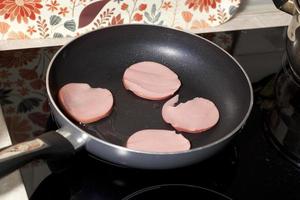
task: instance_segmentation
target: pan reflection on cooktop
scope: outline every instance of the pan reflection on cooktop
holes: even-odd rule
[[[201,198],[203,200],[231,200],[230,198],[224,195],[212,190],[197,186],[180,184],[168,184],[164,185],[160,185],[144,188],[124,198],[123,200],[148,200],[159,199],[165,197],[172,198],[172,200],[180,200],[188,198],[189,199],[197,199]]]
[[[226,191],[228,185],[231,185],[232,180],[235,175],[238,162],[238,155],[237,147],[232,143],[226,147],[223,151],[212,157],[204,162],[187,167],[169,170],[143,170],[130,168],[126,168],[122,166],[118,166],[96,158],[84,151],[81,151],[74,160],[66,162],[66,167],[61,163],[50,163],[50,168],[55,171],[60,170],[46,178],[40,185],[32,196],[31,200],[36,200],[41,199],[45,200],[56,199],[73,199],[77,200],[86,199],[121,199],[138,190],[155,185],[168,184],[185,184],[199,186],[205,186],[206,188],[213,189],[221,193]],[[64,167],[66,169],[61,171]]]

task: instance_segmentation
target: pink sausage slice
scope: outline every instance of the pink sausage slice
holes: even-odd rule
[[[177,131],[181,131],[191,133],[199,133],[209,129],[217,123],[219,119],[219,112],[217,108],[214,103],[207,99],[197,97],[184,103],[180,103],[178,106],[174,106],[178,101],[179,96],[177,94],[163,105],[162,112],[162,116],[165,122],[170,123]]]
[[[70,83],[63,86],[59,91],[58,95],[60,103],[65,111],[75,120],[82,123],[89,123],[94,122],[108,116],[112,108],[113,104],[113,98],[112,94],[109,90],[100,88],[91,88],[88,84],[82,83]]]
[[[176,134],[176,133],[177,132],[168,130],[150,129],[145,129],[147,130],[142,130],[135,133],[131,136],[129,138],[126,146],[131,149],[141,151],[149,152],[164,153],[177,152],[189,150],[191,146],[189,141],[184,137],[180,134]]]
[[[161,100],[173,95],[179,88],[181,84],[180,80],[179,80],[177,75],[171,70],[167,67],[161,64],[155,62],[145,61],[146,62],[141,62],[134,64],[127,68],[123,76],[123,84],[126,89],[131,91],[138,96],[150,100]]]

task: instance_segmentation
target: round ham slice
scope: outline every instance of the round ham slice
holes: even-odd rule
[[[213,102],[207,99],[197,97],[184,103],[181,103],[176,106],[174,106],[178,101],[179,97],[180,96],[176,95],[165,103],[162,109],[162,116],[165,122],[170,123],[177,131],[181,131],[189,133],[199,133],[207,130],[214,126],[218,122],[219,118],[219,112],[217,108]]]
[[[113,104],[113,98],[112,94],[109,90],[100,88],[91,88],[88,84],[84,83],[70,83],[63,86],[59,91],[58,95],[59,101],[66,113],[70,116],[75,120],[82,123],[89,123],[94,122],[108,116],[112,108]]]
[[[177,152],[189,150],[191,146],[189,141],[184,137],[180,134],[176,134],[176,133],[177,132],[168,130],[150,129],[145,129],[147,130],[142,130],[135,133],[131,136],[129,138],[126,146],[131,149],[140,151],[149,152],[164,153]]]
[[[123,84],[126,89],[131,91],[138,96],[150,100],[161,100],[173,95],[179,88],[181,84],[180,80],[179,80],[177,75],[171,70],[167,67],[161,64],[155,62],[145,61],[134,64],[127,68],[123,76]]]

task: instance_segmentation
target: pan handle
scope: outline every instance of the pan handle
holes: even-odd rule
[[[0,151],[0,178],[9,173],[13,171],[35,159],[42,159],[53,160],[66,159],[72,156],[75,152],[73,145],[65,138],[61,135],[55,131],[51,131],[46,133],[35,139],[10,146]]]

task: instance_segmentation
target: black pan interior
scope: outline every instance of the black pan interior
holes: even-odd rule
[[[125,89],[122,84],[122,77],[126,68],[132,64],[142,61],[154,61],[166,65],[178,75],[182,83],[179,93],[181,103],[198,96],[210,99],[217,105],[220,113],[220,119],[217,125],[211,129],[201,134],[183,134],[192,142],[192,148],[199,147],[213,142],[227,135],[239,125],[247,113],[251,102],[251,94],[248,81],[237,63],[221,50],[205,40],[190,34],[162,27],[143,25],[128,25],[107,28],[87,34],[77,39],[65,47],[54,60],[49,75],[50,94],[57,103],[57,92],[63,85],[72,82],[81,83],[88,83],[93,87],[100,87],[109,89],[114,95],[114,108],[110,116],[100,121],[83,126],[73,121],[78,126],[96,137],[114,144],[124,146],[129,136],[135,132],[144,129],[168,129],[173,130],[171,126],[165,123],[161,116],[161,108],[165,101],[152,101],[141,99]]]

